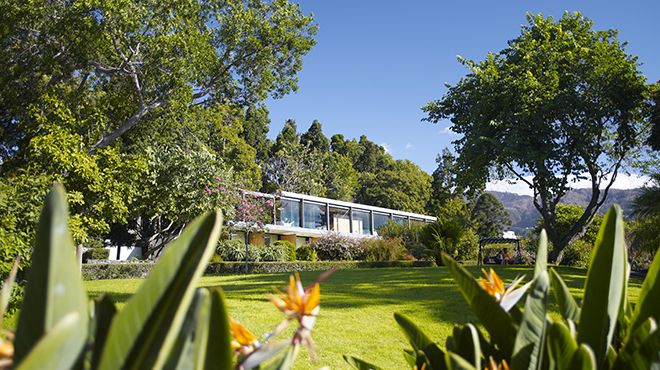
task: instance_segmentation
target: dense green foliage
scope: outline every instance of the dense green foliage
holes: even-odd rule
[[[221,177],[223,185],[258,190],[261,185],[261,170],[255,158],[264,158],[268,118],[262,102],[269,96],[277,98],[297,89],[297,74],[302,67],[302,57],[313,47],[316,27],[311,16],[304,15],[296,5],[285,0],[265,1],[216,1],[176,0],[165,3],[130,1],[57,2],[52,1],[0,1],[0,61],[3,66],[0,77],[3,88],[0,94],[0,224],[1,275],[7,272],[6,263],[16,255],[24,256],[23,263],[29,263],[28,255],[39,207],[33,199],[42,197],[56,180],[66,185],[72,212],[70,226],[75,244],[86,244],[91,236],[118,235],[151,249],[154,241],[170,242],[196,214],[215,208],[233,209],[226,199],[205,195],[205,186],[218,186],[214,178]]]
[[[470,71],[439,100],[431,102],[423,108],[429,121],[436,122],[449,118],[452,123],[451,130],[463,136],[456,141],[458,181],[467,190],[480,190],[490,178],[513,177],[528,184],[534,193],[534,204],[543,217],[548,235],[554,246],[551,256],[553,261],[560,261],[564,247],[583,234],[603,203],[611,186],[625,161],[641,153],[638,149],[645,140],[648,124],[645,101],[648,89],[635,57],[626,52],[626,44],[619,41],[616,30],[597,31],[592,28],[593,22],[580,14],[566,13],[557,20],[539,15],[528,15],[528,24],[523,26],[521,34],[508,42],[508,47],[497,53],[490,53],[482,62],[459,59]],[[568,231],[562,233],[555,228],[555,206],[571,187],[571,180],[585,178],[592,184],[592,194],[582,216]]]
[[[412,347],[403,351],[409,368],[446,369],[602,369],[630,369],[653,368],[660,365],[660,332],[655,321],[660,315],[660,253],[656,255],[642,286],[638,302],[633,308],[628,296],[630,270],[627,260],[622,211],[616,204],[605,216],[596,240],[596,244],[584,285],[584,296],[580,305],[571,294],[566,283],[556,270],[547,270],[547,237],[544,230],[541,234],[533,276],[529,282],[519,287],[522,277],[518,277],[508,287],[492,269],[479,283],[470,272],[447,255],[442,257],[457,287],[480,324],[456,325],[444,349],[426,335],[423,330],[404,315],[395,312],[394,317]],[[343,356],[354,369],[379,369],[379,367],[353,357]],[[550,301],[551,289],[561,315],[557,318],[550,316]]]
[[[471,219],[477,226],[476,230],[480,238],[481,237],[500,237],[504,231],[508,230],[511,225],[511,221],[507,212],[501,202],[491,194],[487,193],[482,193],[476,200],[471,212]]]

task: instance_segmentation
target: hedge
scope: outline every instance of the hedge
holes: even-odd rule
[[[388,267],[431,267],[436,265],[431,261],[390,261],[376,262],[354,261],[331,261],[315,262],[299,261],[297,262],[253,262],[248,264],[248,273],[273,273],[303,271],[323,271],[335,267],[339,269],[373,268]],[[111,263],[109,264],[91,264],[82,266],[82,275],[85,280],[135,278],[145,278],[153,267],[154,263]],[[245,272],[245,264],[241,262],[221,262],[208,264],[205,274],[209,275],[226,274],[240,274]]]

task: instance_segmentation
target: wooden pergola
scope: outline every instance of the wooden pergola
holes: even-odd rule
[[[478,260],[478,265],[482,265],[483,261],[483,250],[485,245],[494,244],[511,244],[515,249],[518,254],[520,251],[520,245],[521,239],[514,238],[492,237],[487,237],[479,239]]]

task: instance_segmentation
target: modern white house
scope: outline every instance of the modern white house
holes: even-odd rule
[[[277,240],[287,240],[299,246],[311,242],[329,233],[337,233],[356,238],[370,238],[378,236],[378,229],[389,222],[409,225],[417,223],[431,223],[436,221],[435,217],[419,214],[314,196],[283,191],[276,195],[260,193],[249,193],[257,196],[272,199],[272,214],[271,221],[258,231],[248,233],[249,243],[257,245],[267,245]],[[245,233],[238,224],[230,237],[245,240]]]

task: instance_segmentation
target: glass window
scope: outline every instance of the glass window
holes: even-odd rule
[[[277,219],[279,225],[300,227],[300,201],[294,200],[285,199],[281,199],[280,204],[278,210],[278,215]]]
[[[350,233],[350,223],[349,210],[346,208],[330,207],[330,230],[336,232]]]
[[[303,219],[304,223],[303,227],[313,229],[326,229],[326,208],[325,204],[316,203],[312,203],[305,202],[303,205]]]
[[[393,220],[394,223],[405,225],[408,225],[408,222],[407,217],[402,216],[398,216],[394,215],[392,220]]]
[[[376,235],[379,229],[387,224],[390,220],[389,215],[386,214],[374,213],[373,214],[374,230],[376,231]]]
[[[370,212],[365,211],[353,210],[353,233],[365,235],[371,234]]]

